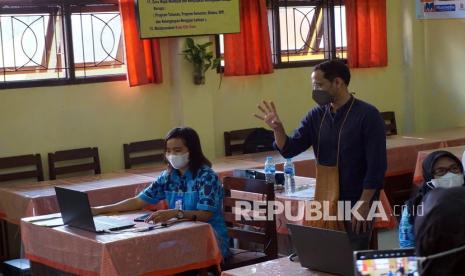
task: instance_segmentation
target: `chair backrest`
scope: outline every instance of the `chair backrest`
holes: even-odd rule
[[[135,142],[123,145],[124,160],[125,164],[125,169],[130,169],[132,166],[141,164],[162,162],[164,159],[164,139],[154,139],[156,140],[151,140]],[[141,155],[145,152],[145,155]]]
[[[386,111],[388,112],[380,112],[381,116],[385,122],[385,126],[386,136],[395,135],[397,135],[397,128],[396,124],[395,113],[391,111]]]
[[[248,128],[250,129],[246,129],[236,130],[224,132],[224,138],[225,154],[226,156],[230,156],[236,154],[243,154],[244,152],[244,142],[249,135],[255,131],[259,129],[263,129],[264,130],[263,128]]]
[[[223,179],[224,193],[223,206],[225,219],[228,230],[229,237],[238,239],[240,243],[248,244],[253,243],[262,245],[267,258],[271,260],[277,258],[277,239],[276,218],[274,214],[268,214],[269,208],[264,206],[264,213],[259,214],[265,216],[267,220],[254,220],[252,215],[252,220],[248,220],[241,216],[241,220],[236,220],[236,213],[242,212],[235,207],[237,202],[250,203],[252,209],[254,205],[254,201],[265,201],[266,205],[271,204],[275,198],[273,185],[269,185],[263,180],[249,178],[231,177],[226,177]],[[247,198],[255,197],[258,200],[246,200],[236,197],[232,197],[232,190],[243,192],[247,192]],[[243,230],[244,225],[253,226]]]
[[[0,182],[7,181],[23,179],[35,178],[39,181],[44,181],[43,171],[40,154],[29,154],[31,155],[26,155],[0,158]],[[32,170],[31,167],[35,167]]]
[[[75,173],[77,172],[94,171],[95,174],[100,174],[101,172],[98,149],[97,147],[89,148],[85,148],[66,150],[48,154],[49,172],[49,177],[52,181],[59,175]],[[57,162],[65,162],[67,161],[72,161],[73,164],[57,166]],[[92,161],[88,163],[88,159],[92,159]]]
[[[273,131],[262,128],[258,128],[249,134],[244,141],[243,146],[243,153],[245,154],[250,153],[254,153],[266,151],[270,151],[274,150],[273,144],[274,140],[274,135]]]

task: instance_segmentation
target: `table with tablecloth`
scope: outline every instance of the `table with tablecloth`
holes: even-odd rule
[[[212,161],[212,168],[218,175],[221,179],[226,176],[231,176],[234,170],[245,169],[258,169],[263,167],[263,162],[259,162],[243,160],[231,158],[223,157],[225,158],[219,158]],[[152,166],[148,166],[142,167],[123,170],[123,172],[141,175],[156,178],[166,169],[166,165],[154,165]]]
[[[180,222],[167,227],[144,232],[136,232],[137,229],[145,228],[149,225],[142,223],[137,223],[136,228],[123,230],[119,233],[105,234],[99,234],[67,226],[49,227],[36,225],[30,220],[37,220],[37,217],[21,219],[21,233],[26,257],[30,260],[61,271],[82,275],[123,275],[168,275],[194,269],[206,268],[221,264],[221,254],[213,230],[209,224],[201,222]],[[134,213],[115,216],[117,218],[132,220],[141,213]]]
[[[276,215],[276,222],[277,232],[281,234],[288,234],[287,223],[299,224],[303,225],[306,217],[306,211],[305,204],[313,200],[316,181],[314,178],[301,177],[295,176],[296,188],[294,193],[275,192],[275,200],[282,203],[285,208],[284,212],[281,212]],[[397,222],[385,193],[382,191],[380,194],[380,201],[388,220],[386,221],[379,218],[375,218],[375,228],[379,229],[382,228],[387,228],[391,229],[397,227]],[[253,201],[260,201],[264,200],[261,195],[238,191],[233,190],[230,195],[235,198]],[[286,216],[291,214],[291,220]]]
[[[252,162],[260,164],[261,169],[264,165],[265,161],[268,156],[272,157],[274,162],[276,165],[276,169],[281,171],[283,170],[283,166],[286,160],[278,151],[269,151],[263,152],[256,153],[235,155],[231,156],[225,157],[225,159],[246,161],[247,162]],[[299,176],[310,177],[315,177],[316,173],[315,156],[312,148],[292,158],[292,161],[295,167],[295,174]]]
[[[61,186],[76,190],[87,192],[91,206],[111,204],[134,196],[144,189],[152,182],[154,178],[146,176],[119,172],[121,173],[108,173],[96,175],[65,178],[56,180],[37,182],[15,183],[5,183],[0,186],[0,218],[14,224],[19,224],[20,219],[25,217],[49,214],[58,212],[59,209],[54,189],[54,186]]]
[[[439,139],[408,136],[396,135],[386,137],[387,161],[387,167],[386,176],[398,175],[408,173],[413,173],[415,167],[415,163],[418,151],[443,147],[446,143]],[[316,177],[316,159],[312,148],[292,158],[295,169],[296,175],[308,177]],[[229,156],[228,159],[233,159],[264,164],[266,157],[271,156],[277,165],[277,170],[282,170],[285,159],[276,151],[270,151],[268,152],[264,152]]]
[[[423,138],[439,140],[443,142],[445,147],[453,147],[458,146],[465,145],[465,127],[456,127],[454,128],[450,128],[434,130],[422,133],[417,133],[412,136]]]
[[[300,262],[292,262],[286,257],[277,259],[256,264],[242,267],[225,271],[222,272],[221,276],[268,276],[272,275],[299,276],[319,276],[334,275],[323,272],[313,271],[301,266]]]
[[[418,137],[395,135],[386,137],[387,159],[387,167],[386,176],[392,176],[405,174],[414,172],[416,162],[417,154],[419,151],[439,148],[445,146],[444,142],[438,139]]]
[[[416,185],[420,185],[423,181],[423,175],[422,166],[423,162],[427,155],[428,155],[432,152],[439,150],[449,151],[461,160],[465,150],[465,145],[460,146],[452,147],[447,147],[438,149],[423,151],[418,152],[418,153],[415,170],[414,175],[414,184]]]

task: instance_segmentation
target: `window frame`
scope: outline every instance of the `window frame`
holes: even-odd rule
[[[338,49],[336,45],[335,7],[345,5],[345,0],[267,0],[267,13],[273,17],[269,21],[274,26],[269,26],[270,34],[270,38],[272,37],[274,42],[272,45],[272,57],[273,67],[276,69],[294,68],[305,67],[312,67],[326,60],[337,59],[347,63],[347,56],[341,59],[337,57]],[[315,6],[320,9],[322,9],[323,17],[327,19],[322,22],[324,30],[321,39],[325,39],[325,45],[329,49],[327,53],[325,51],[325,58],[316,60],[293,61],[283,62],[282,57],[283,53],[290,50],[281,50],[281,38],[279,9],[283,7],[297,7],[300,6]],[[216,50],[217,56],[223,60],[225,56],[221,53],[220,44],[220,36],[216,34],[215,39]],[[311,28],[316,28],[315,24],[316,24],[317,18],[312,18]],[[224,66],[220,66],[218,73],[224,73]],[[311,33],[315,31],[314,30],[309,32]]]
[[[89,6],[87,8],[92,11],[107,11],[111,10],[119,12],[118,0],[22,0],[19,5],[17,0],[0,0],[0,14],[28,14],[42,12],[50,12],[49,26],[51,25],[53,9],[49,6],[60,6],[62,14],[61,26],[63,33],[63,40],[64,52],[66,63],[65,73],[66,77],[61,79],[57,79],[53,78],[49,79],[25,80],[0,82],[0,89],[54,86],[78,84],[102,82],[120,81],[127,80],[126,73],[118,74],[113,74],[97,76],[76,77],[76,69],[81,63],[75,65],[74,58],[72,28],[72,23],[71,19],[72,15],[76,10],[77,6]],[[45,43],[44,49],[45,57],[50,58],[50,51],[47,46],[51,47],[51,43]],[[47,28],[46,40],[52,40],[50,33],[52,30]],[[44,55],[41,62],[44,62]],[[57,12],[55,8],[55,16]],[[124,47],[121,51],[124,52]]]

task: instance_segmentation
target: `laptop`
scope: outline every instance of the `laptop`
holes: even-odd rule
[[[415,253],[413,248],[408,248],[406,249],[378,250],[358,251],[354,252],[354,259],[355,275],[369,275],[373,276],[382,275],[404,275],[419,276],[419,268]]]
[[[312,270],[341,275],[353,275],[354,271],[353,260],[353,252],[348,235],[344,232],[292,224],[287,224],[290,231],[292,242],[302,266]]]
[[[93,232],[101,233],[107,231],[112,231],[124,229],[132,227],[135,225],[132,221],[113,218],[106,216],[101,216],[93,217],[90,206],[87,193],[60,187],[55,187],[55,191],[57,196],[59,206],[63,221],[63,223],[69,226],[74,227]]]

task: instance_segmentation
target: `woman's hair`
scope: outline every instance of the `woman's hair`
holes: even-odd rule
[[[200,140],[199,136],[195,130],[189,127],[179,127],[171,129],[165,137],[165,153],[167,148],[167,141],[174,138],[178,138],[182,140],[184,144],[188,149],[189,153],[189,169],[192,173],[194,177],[196,176],[198,171],[202,166],[206,166],[211,167],[211,163],[204,155],[202,151]],[[170,169],[172,169],[171,164],[167,162]]]
[[[452,160],[459,165],[462,173],[464,172],[463,166],[460,160],[453,154],[447,151],[440,151],[435,151],[431,153],[427,156],[423,162],[422,166],[423,172],[423,177],[424,181],[413,197],[406,202],[407,207],[407,211],[409,215],[409,221],[412,225],[414,222],[416,210],[418,206],[422,201],[424,196],[433,189],[433,188],[426,184],[434,178],[433,171],[434,166],[439,159],[444,157],[448,158]]]

